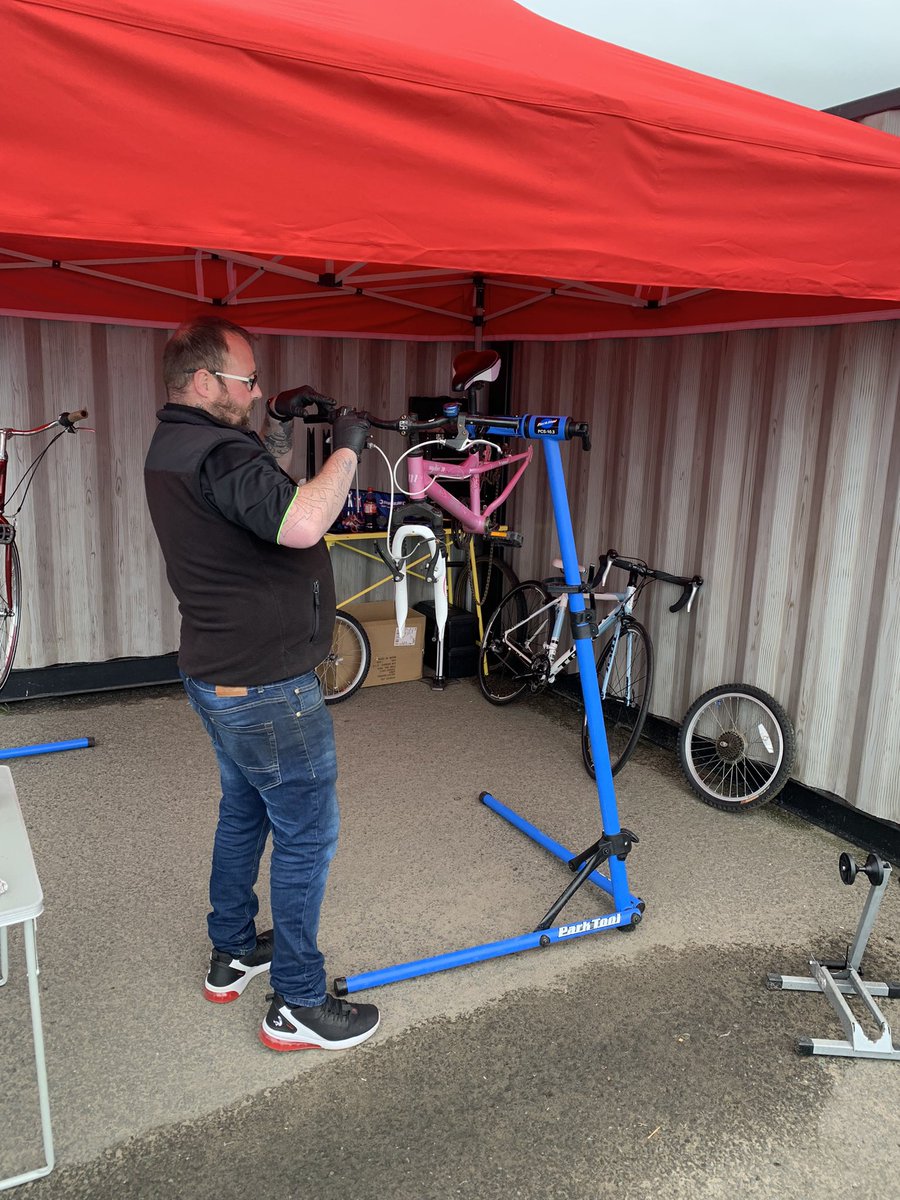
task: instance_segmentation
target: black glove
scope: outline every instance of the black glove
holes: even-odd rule
[[[336,403],[330,398],[320,393],[310,385],[302,385],[301,387],[285,390],[267,401],[266,407],[270,416],[281,422],[286,422],[303,415],[304,409],[312,404],[320,402],[333,407]]]
[[[346,448],[352,450],[356,454],[358,460],[365,448],[370,427],[369,421],[355,412],[347,412],[339,415],[335,418],[332,429],[332,451]]]

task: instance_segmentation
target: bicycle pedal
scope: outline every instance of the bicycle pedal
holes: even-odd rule
[[[518,532],[506,530],[491,533],[491,541],[501,545],[519,548],[524,544],[524,535]]]

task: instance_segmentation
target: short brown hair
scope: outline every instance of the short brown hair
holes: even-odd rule
[[[185,321],[174,332],[165,346],[163,357],[163,373],[166,390],[169,396],[180,394],[185,390],[190,375],[196,370],[204,368],[210,371],[219,371],[223,369],[228,351],[227,334],[239,335],[250,345],[251,337],[243,328],[223,318],[205,315]]]

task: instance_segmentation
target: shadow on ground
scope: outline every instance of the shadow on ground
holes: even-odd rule
[[[828,1024],[824,1000],[767,991],[765,972],[795,953],[738,949],[654,954],[649,964],[582,969],[566,981],[564,956],[560,952],[560,990],[527,991],[450,1022],[437,1021],[336,1057],[328,1070],[312,1072],[205,1118],[129,1141],[83,1166],[60,1171],[40,1185],[42,1200],[147,1200],[178,1196],[241,1200],[249,1194],[325,1200],[429,1200],[444,1197],[641,1197],[714,1195],[717,1179],[725,1194],[796,1196],[827,1193],[803,1191],[810,1132],[833,1089],[830,1066],[798,1056],[793,1045],[805,1018]]]

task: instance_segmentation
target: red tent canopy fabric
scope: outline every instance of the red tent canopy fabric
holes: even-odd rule
[[[213,304],[249,327],[277,331],[455,339],[632,335],[893,316],[900,301],[900,139],[677,68],[554,25],[508,0],[303,0],[182,0],[8,0],[0,8],[4,69],[0,210],[0,312],[168,325]]]

